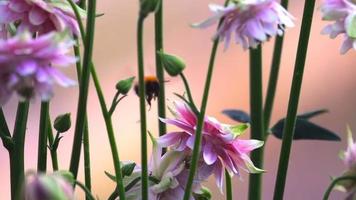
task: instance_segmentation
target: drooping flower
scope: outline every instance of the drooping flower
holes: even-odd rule
[[[253,150],[262,146],[264,141],[252,140],[244,140],[238,139],[238,136],[242,134],[248,126],[245,124],[233,126],[222,124],[212,117],[205,117],[204,122],[204,127],[202,133],[201,160],[204,165],[199,166],[202,167],[211,166],[216,179],[219,189],[222,189],[225,167],[232,175],[234,174],[239,175],[239,167],[250,173],[261,173],[264,171],[255,167],[248,155]],[[191,109],[186,104],[179,102],[175,103],[176,108],[175,119],[161,119],[161,121],[175,126],[183,130],[180,131],[172,132],[160,137],[157,142],[164,147],[171,147],[176,151],[192,151],[194,147],[195,134],[197,123],[197,117]]]
[[[75,35],[79,35],[79,28],[74,12],[71,7],[69,3],[65,0],[62,1],[54,0],[0,0],[0,24],[7,24],[16,22],[20,22],[18,28],[18,32],[22,32],[26,30],[30,31],[32,33],[38,32],[41,34],[47,33],[53,31],[57,31],[61,32],[68,29]],[[85,17],[85,12],[81,8],[77,7],[82,17]]]
[[[47,101],[53,96],[52,87],[55,82],[64,87],[75,85],[75,82],[69,79],[60,72],[56,67],[65,67],[76,62],[76,58],[67,54],[74,43],[65,33],[57,33],[53,32],[34,38],[32,36],[28,31],[6,40],[0,40],[0,105],[4,105],[14,92],[18,94],[21,99],[28,99],[32,98],[36,95],[40,96],[42,100]]]
[[[59,172],[48,175],[44,174],[31,174],[26,177],[25,185],[24,190],[24,199],[29,200],[74,200],[74,193],[71,181],[66,177],[62,176],[60,172]]]
[[[235,40],[235,42],[242,45],[244,49],[255,48],[261,43],[277,35],[282,35],[286,27],[289,28],[294,26],[294,17],[284,8],[280,4],[274,0],[233,0],[226,7],[214,4],[209,5],[210,9],[215,15],[203,22],[193,25],[194,27],[203,28],[209,27],[221,19],[224,19],[222,23],[214,37],[214,39],[218,38],[222,41],[225,40],[225,48],[228,47],[232,36]]]
[[[322,34],[326,34],[330,36],[330,38],[335,38],[339,35],[343,35],[344,39],[343,43],[340,50],[340,54],[345,54],[348,50],[352,49],[356,49],[356,1],[352,0],[325,0],[321,7],[322,15],[323,20],[329,21],[333,21],[334,23],[328,25],[322,30]]]
[[[182,199],[184,195],[186,183],[187,183],[189,172],[188,160],[189,158],[187,152],[181,151],[169,151],[162,156],[162,147],[157,143],[156,139],[151,136],[153,144],[153,149],[151,159],[149,163],[149,200],[171,200]],[[201,182],[207,179],[212,173],[211,167],[206,167],[199,171],[193,185],[193,193],[200,193],[202,188]],[[126,198],[129,200],[141,200],[141,181],[129,189],[126,193]],[[137,167],[133,173],[129,177],[125,177],[124,180],[125,185],[130,185],[135,179],[140,178],[141,172],[141,168]],[[193,200],[193,195],[190,199]]]

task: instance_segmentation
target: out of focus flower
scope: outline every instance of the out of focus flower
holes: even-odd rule
[[[22,99],[28,99],[38,95],[45,101],[49,100],[53,96],[52,87],[55,82],[64,87],[72,86],[76,83],[69,79],[60,72],[56,67],[64,67],[76,62],[76,58],[67,54],[74,43],[72,40],[67,37],[65,33],[57,33],[53,32],[34,38],[32,36],[28,31],[6,40],[0,40],[0,105],[5,104],[15,91]]]
[[[27,176],[24,189],[24,199],[27,200],[74,200],[74,193],[73,189],[72,184],[67,178],[63,176],[59,173],[54,173],[49,175],[43,174],[31,174]]]
[[[222,189],[225,167],[231,174],[235,174],[239,175],[239,168],[243,169],[250,173],[261,173],[264,171],[255,167],[248,155],[253,150],[262,146],[264,141],[252,140],[241,140],[236,137],[240,136],[248,126],[244,124],[236,126],[232,126],[220,123],[215,118],[205,117],[204,122],[204,126],[202,134],[201,159],[204,165],[201,165],[200,168],[208,166],[211,167],[216,178],[217,184],[220,189]],[[194,147],[195,134],[197,123],[197,117],[187,105],[183,103],[177,102],[175,104],[176,108],[175,119],[161,119],[161,121],[175,126],[183,130],[181,131],[172,132],[158,138],[158,143],[165,148],[170,146],[177,151],[191,151]]]
[[[7,26],[4,24],[1,25],[0,23],[0,39],[6,39],[8,35],[8,33]]]
[[[345,54],[348,50],[352,49],[356,49],[356,1],[352,0],[325,0],[321,7],[322,15],[323,20],[329,21],[333,21],[334,23],[327,25],[321,32],[330,36],[330,38],[336,38],[339,34],[343,35],[344,39],[343,43],[340,50],[341,54]]]
[[[189,174],[189,153],[182,151],[169,151],[162,156],[162,147],[160,147],[152,136],[153,148],[151,159],[149,165],[149,200],[171,200],[182,199],[184,195],[185,189]],[[201,193],[202,186],[201,185],[202,181],[206,180],[212,173],[212,167],[204,165],[198,172],[193,185],[193,193]],[[129,200],[141,200],[141,183],[139,182],[129,189],[126,194],[126,198]],[[128,185],[136,179],[140,179],[141,169],[137,167],[132,175],[124,178],[125,185]],[[190,198],[193,200],[193,196]]]
[[[226,7],[214,4],[209,5],[210,9],[215,15],[203,22],[193,25],[194,27],[203,28],[209,27],[221,19],[224,19],[222,23],[214,37],[214,39],[218,38],[225,41],[225,48],[228,47],[232,36],[235,40],[235,42],[242,45],[244,49],[255,48],[261,43],[277,35],[282,35],[286,27],[289,28],[294,26],[293,20],[293,16],[278,3],[274,0],[233,0]]]
[[[32,33],[38,32],[41,34],[47,33],[53,31],[57,31],[61,32],[68,28],[73,34],[79,35],[79,28],[74,12],[71,7],[69,3],[65,0],[57,1],[59,0],[0,0],[0,24],[7,24],[15,22],[20,22],[18,28],[18,32],[22,32],[26,30],[30,31]],[[85,17],[85,11],[78,7],[77,7],[82,17]]]

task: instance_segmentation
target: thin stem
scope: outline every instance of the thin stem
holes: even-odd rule
[[[273,55],[270,73],[268,85],[266,98],[264,108],[264,121],[265,137],[267,137],[269,133],[268,128],[269,130],[270,121],[274,102],[279,73],[281,58],[282,51],[283,47],[284,35],[280,36],[277,36],[275,42]],[[281,3],[282,6],[287,9],[288,5],[288,0],[282,0]]]
[[[85,118],[86,114],[89,83],[91,63],[92,59],[93,46],[94,34],[95,23],[96,7],[96,0],[88,0],[88,14],[86,34],[85,41],[85,45],[83,63],[82,77],[80,83],[80,87],[78,104],[75,130],[70,167],[70,171],[73,173],[74,177],[77,177],[79,165],[81,150],[81,143],[83,138],[83,134],[85,125]]]
[[[162,63],[161,57],[156,53],[155,53],[156,59],[156,75],[159,82],[160,88],[159,94],[158,97],[158,117],[161,118],[166,118],[165,91],[164,69]],[[160,4],[158,9],[155,14],[155,52],[158,52],[158,51],[163,50],[163,0],[162,0]],[[161,136],[165,134],[167,130],[166,128],[166,124],[164,123],[160,120],[158,120],[159,126],[159,135]]]
[[[53,171],[58,171],[59,167],[58,166],[58,162],[57,153],[56,149],[54,149],[50,148],[50,152],[51,156],[52,164]],[[48,139],[49,147],[51,147],[54,141],[54,138],[52,128],[50,117],[48,117],[47,120],[48,126],[47,124],[48,128]]]
[[[308,46],[310,33],[312,22],[313,13],[315,5],[315,0],[306,0],[305,3],[303,16],[298,47],[292,83],[287,114],[286,120],[283,133],[283,138],[281,151],[280,156],[277,176],[274,194],[274,200],[282,200],[286,181],[289,159],[295,127],[296,118],[303,76]]]
[[[27,101],[25,102],[20,102],[18,105],[15,124],[14,132],[13,137],[14,145],[13,150],[9,152],[10,158],[10,168],[11,190],[11,200],[20,200],[21,196],[22,185],[24,181],[24,155],[25,135],[27,123],[29,107],[29,102]]]
[[[6,120],[5,116],[1,107],[0,108],[0,139],[2,140],[4,148],[5,147],[9,152],[13,146],[13,142],[11,136]]]
[[[83,140],[84,159],[84,167],[85,183],[86,189],[87,187],[90,192],[91,190],[91,171],[90,152],[89,133],[88,124],[87,119],[86,119],[84,131]],[[88,200],[90,199],[87,194],[86,196],[86,200]]]
[[[189,174],[188,181],[185,189],[184,200],[189,200],[191,195],[193,183],[196,171],[200,153],[202,136],[202,131],[204,119],[205,114],[208,101],[209,92],[212,78],[215,60],[216,54],[218,47],[219,39],[216,39],[213,44],[212,50],[209,63],[204,90],[199,117],[198,115],[198,120],[197,127],[195,133],[195,138],[190,169]]]
[[[226,200],[233,200],[232,182],[232,177],[230,175],[227,170],[225,170],[225,174],[226,188]]]
[[[100,85],[99,79],[98,79],[94,64],[92,62],[90,63],[91,67],[90,70],[93,80],[95,87],[99,100],[101,108],[104,118],[111,148],[113,160],[115,171],[117,187],[119,191],[119,195],[121,200],[125,200],[125,191],[123,182],[122,178],[121,167],[118,151],[116,145],[115,134],[113,129],[111,116],[108,111],[108,109],[105,102],[106,102]],[[76,15],[76,16],[78,23],[80,27],[83,27],[83,25],[79,15],[77,14]],[[83,38],[86,38],[85,34],[82,30],[81,28],[81,34]],[[71,4],[73,10],[77,10],[77,8]],[[77,69],[80,70],[80,67],[77,63]],[[79,56],[79,48],[77,52]],[[84,41],[84,45],[86,48],[85,44],[86,44]],[[78,11],[74,12],[78,13]],[[70,1],[72,0],[67,0]]]
[[[79,186],[85,193],[88,200],[95,200],[95,198],[92,194],[89,188],[88,189],[85,185],[78,181],[75,181],[75,184]]]
[[[262,49],[260,44],[256,49],[251,49],[250,52],[250,102],[251,124],[251,138],[258,140],[264,140],[263,117],[263,111],[262,104],[263,100],[262,91]],[[249,200],[257,200],[261,199],[262,187],[262,174],[250,174],[249,178]],[[255,150],[251,154],[251,159],[256,166],[257,167],[263,169],[263,156],[264,148],[260,148]]]
[[[137,23],[137,43],[138,63],[138,67],[139,87],[140,111],[141,133],[141,157],[142,173],[141,177],[142,185],[142,199],[144,200],[148,200],[148,177],[147,154],[147,129],[146,120],[147,122],[146,115],[145,94],[144,71],[143,45],[143,31],[144,17],[140,16]]]
[[[48,129],[51,127],[48,127],[49,113],[49,102],[43,102],[41,103],[40,120],[39,131],[38,150],[37,167],[37,171],[40,172],[46,172],[47,166],[47,141]]]
[[[324,200],[328,200],[331,193],[333,189],[337,184],[337,183],[341,181],[348,180],[356,181],[356,176],[340,176],[342,177],[338,177],[334,179],[333,180],[329,186],[324,194],[323,199]]]
[[[94,66],[92,66],[91,71],[92,76],[93,80],[97,93],[104,118],[106,126],[108,136],[112,153],[113,162],[115,170],[116,181],[117,187],[119,191],[120,200],[125,200],[125,191],[123,182],[122,177],[121,166],[118,152],[115,137],[114,130],[112,124],[112,120],[107,108],[102,90]]]
[[[189,101],[193,107],[192,109],[193,109],[195,113],[199,113],[195,103],[194,102],[190,88],[187,80],[184,74],[185,73],[180,73],[180,76],[182,80],[185,87],[185,88],[188,98]]]

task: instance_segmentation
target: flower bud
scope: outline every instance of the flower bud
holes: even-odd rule
[[[168,74],[173,77],[178,75],[184,70],[186,65],[182,59],[174,55],[166,54],[161,51],[158,52],[158,53],[161,58],[163,66]]]
[[[202,187],[199,192],[193,194],[195,200],[208,200],[212,199],[212,195],[210,190],[208,188],[204,187]]]
[[[71,126],[71,120],[70,113],[68,113],[61,115],[57,116],[57,117],[54,122],[54,128],[60,133],[61,133],[65,132],[69,130]]]
[[[130,77],[130,78],[122,80],[121,80],[116,84],[116,88],[119,93],[125,95],[128,93],[132,86],[133,82],[135,78],[136,77]]]
[[[74,193],[72,185],[67,179],[58,173],[48,175],[44,174],[32,174],[26,177],[24,192],[24,199],[29,200],[74,200]]]

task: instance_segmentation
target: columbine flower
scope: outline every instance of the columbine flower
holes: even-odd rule
[[[47,33],[53,31],[57,31],[61,32],[68,28],[73,34],[79,35],[79,29],[77,21],[74,13],[69,3],[65,0],[61,1],[55,0],[0,0],[0,23],[7,24],[19,21],[18,31],[21,32],[27,30],[33,33],[38,32],[41,34]],[[80,12],[80,15],[84,17],[86,12],[78,7],[77,7]]]
[[[328,25],[322,30],[322,34],[328,34],[332,38],[336,38],[339,34],[343,35],[344,39],[343,43],[340,50],[341,54],[345,54],[350,48],[356,49],[356,0],[324,0],[324,4],[320,7],[323,15],[323,20],[330,21],[334,21],[334,23]]]
[[[55,82],[62,86],[66,87],[74,85],[76,83],[69,79],[56,68],[60,66],[64,67],[76,62],[75,57],[66,55],[74,43],[63,33],[60,34],[52,32],[38,37],[34,39],[28,31],[6,40],[0,40],[0,105],[5,104],[14,91],[23,99],[28,99],[38,95],[45,101],[50,99],[52,96],[52,86]]]
[[[182,199],[184,195],[185,189],[189,174],[189,155],[183,151],[168,151],[162,157],[162,148],[152,136],[153,147],[151,159],[149,163],[149,200],[171,200]],[[205,167],[200,169],[193,184],[193,193],[201,193],[202,185],[201,187],[201,182],[207,179],[212,173],[211,167]],[[141,183],[138,183],[126,192],[126,198],[129,200],[141,200]],[[141,170],[138,166],[129,177],[125,177],[124,180],[125,185],[130,185],[135,179],[140,178]],[[193,200],[193,196],[191,196],[190,200]]]
[[[340,157],[343,161],[347,168],[347,169],[343,174],[343,176],[355,176],[356,174],[356,143],[354,142],[350,128],[348,127],[347,131],[348,133],[348,146],[346,151],[340,153]],[[354,199],[356,196],[356,182],[353,180],[342,180],[344,181],[339,181],[337,187],[335,188],[348,194],[348,197],[345,199]]]
[[[278,3],[274,0],[234,0],[226,7],[213,4],[209,5],[211,11],[215,13],[214,16],[201,23],[192,25],[199,28],[205,28],[212,25],[221,19],[224,18],[223,22],[214,37],[214,39],[218,38],[221,40],[225,40],[225,47],[226,49],[229,45],[232,36],[235,38],[236,43],[241,44],[244,49],[255,48],[261,43],[274,36],[283,34],[285,27],[289,28],[294,26],[293,20],[293,16]]]
[[[67,177],[62,176],[60,172],[54,173],[50,175],[42,174],[31,174],[27,176],[24,189],[24,199],[29,200],[74,200],[74,193],[72,185],[71,180],[67,179]]]
[[[201,159],[204,164],[213,168],[213,172],[216,178],[218,187],[222,189],[224,173],[224,168],[226,168],[230,173],[239,175],[239,168],[243,169],[251,173],[262,173],[262,170],[255,167],[248,155],[251,151],[262,146],[264,141],[252,140],[241,140],[236,138],[241,135],[248,126],[244,124],[236,126],[232,126],[219,123],[216,119],[209,117],[205,117],[202,138]],[[160,137],[157,142],[164,147],[172,146],[175,151],[190,151],[194,148],[195,132],[197,124],[197,117],[187,105],[176,101],[176,111],[175,115],[176,119],[161,119],[162,122],[174,125],[183,130],[182,131],[172,132]],[[201,165],[202,168],[207,166]]]

